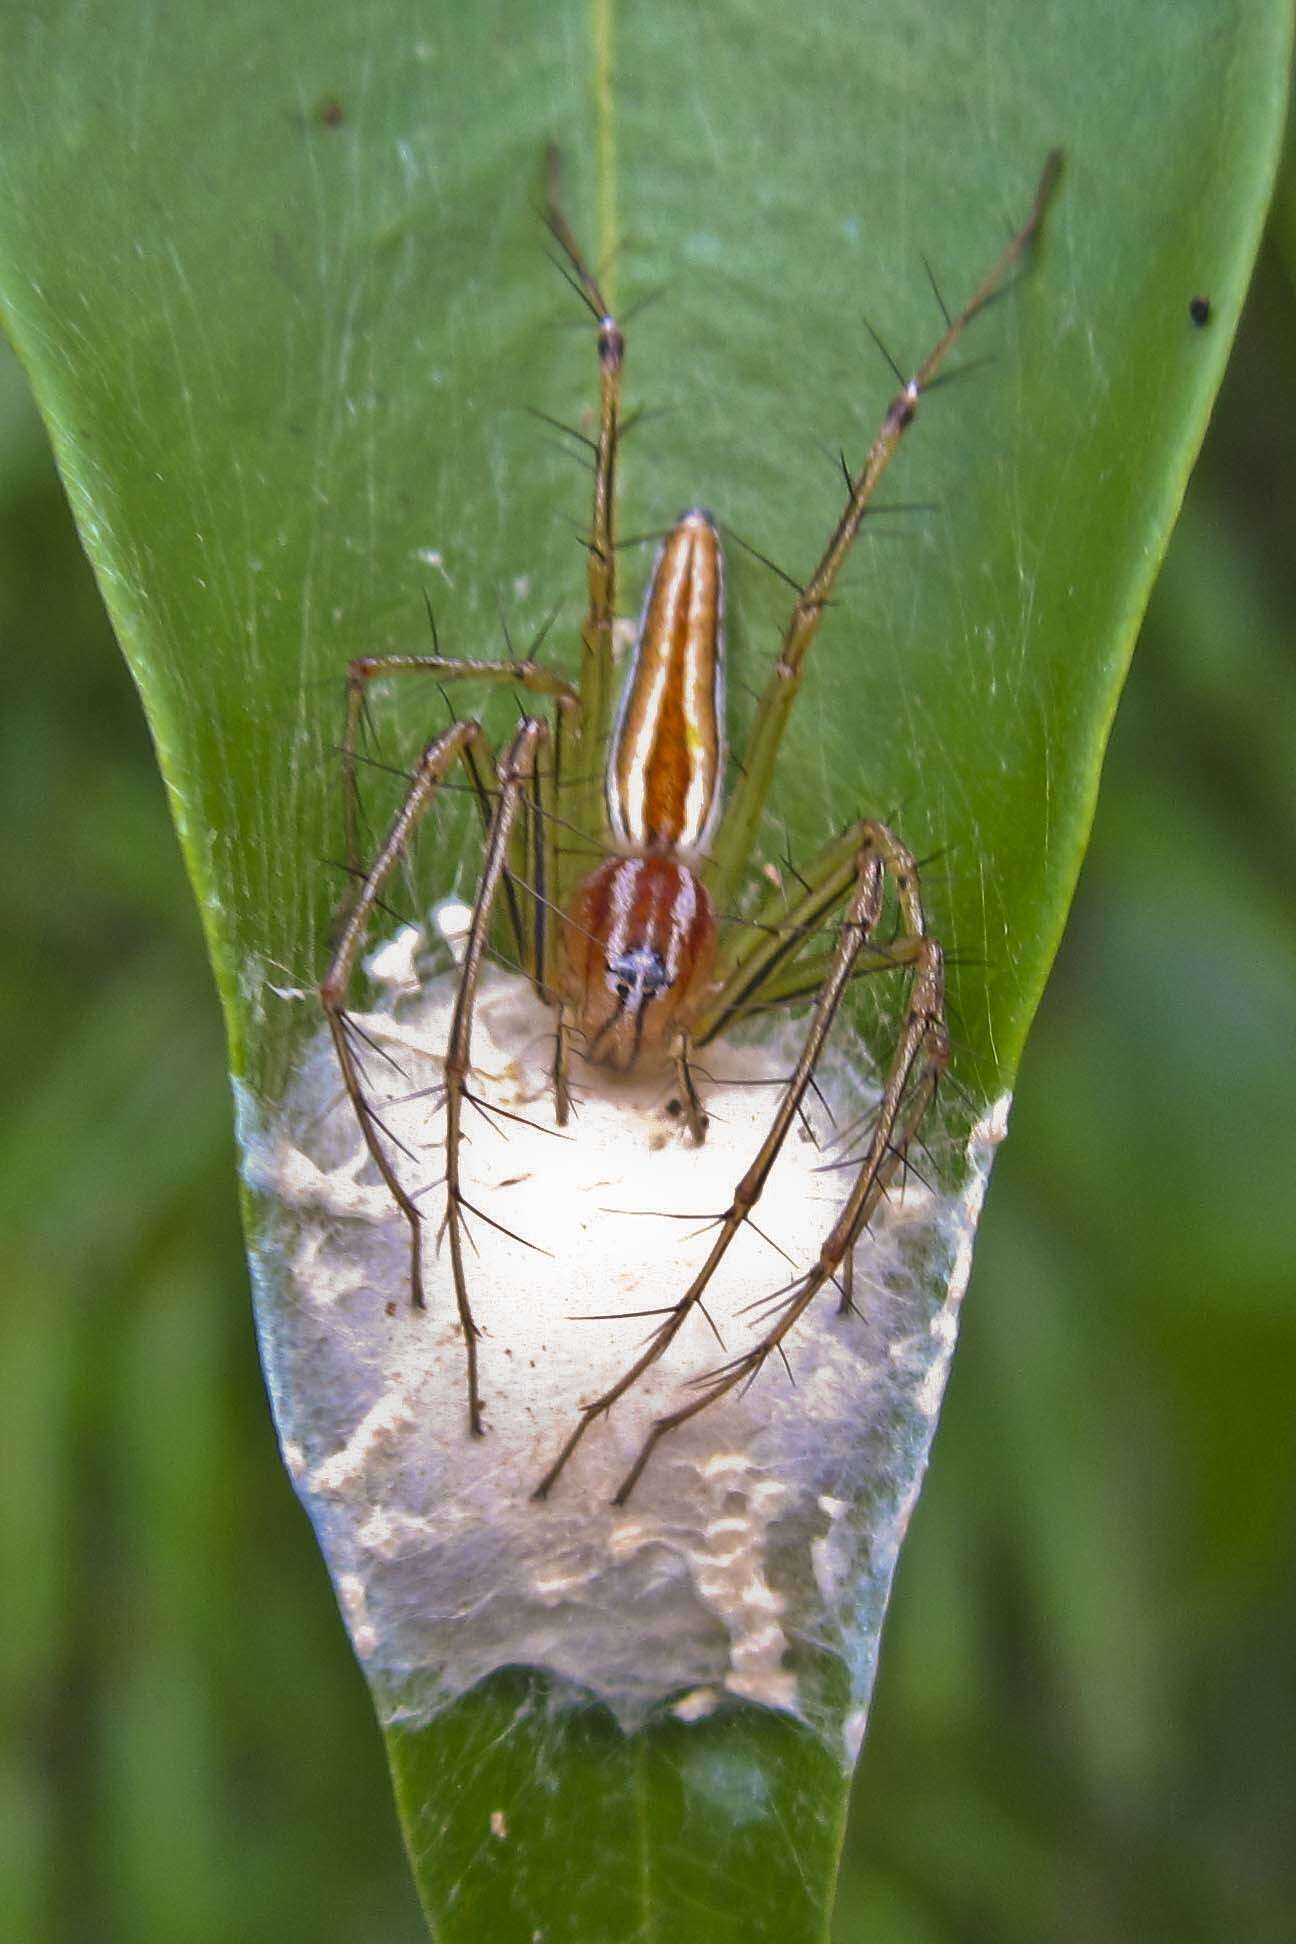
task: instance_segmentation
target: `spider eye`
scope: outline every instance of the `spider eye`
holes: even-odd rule
[[[606,960],[606,972],[609,985],[619,1001],[633,1000],[642,1007],[672,983],[660,953],[650,946],[640,945]]]

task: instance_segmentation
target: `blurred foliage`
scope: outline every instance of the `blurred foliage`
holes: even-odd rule
[[[1288,1395],[1296,1354],[1296,1119],[1291,1112],[1296,580],[1288,530],[1296,492],[1296,179],[1290,170],[1231,374],[1146,630],[1111,748],[1097,828],[1067,942],[1026,1056],[1010,1140],[998,1168],[933,1473],[900,1572],[841,1885],[839,1944],[1090,1944],[1090,1939],[1262,1944],[1290,1937],[1293,1900],[1296,1433]],[[249,1327],[218,1008],[142,720],[85,568],[16,368],[0,361],[0,621],[8,651],[0,767],[7,854],[0,1194],[11,1279],[0,1356],[5,1463],[0,1552],[7,1607],[0,1661],[0,1901],[17,1939],[167,1944],[417,1941],[425,1935],[400,1850],[379,1737],[306,1523],[279,1468]]]

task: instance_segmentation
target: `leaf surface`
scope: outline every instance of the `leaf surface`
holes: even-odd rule
[[[698,501],[796,578],[807,573],[839,505],[838,448],[857,464],[894,386],[860,319],[910,368],[940,329],[924,256],[949,303],[961,302],[1025,209],[1046,149],[1063,148],[1066,174],[1030,274],[977,327],[964,362],[988,361],[928,399],[884,496],[936,507],[870,528],[825,626],[780,768],[766,848],[803,857],[861,811],[895,818],[918,853],[941,852],[932,919],[957,962],[958,1077],[978,1100],[1010,1087],[1080,865],[1115,697],[1236,325],[1275,164],[1289,70],[1286,4],[933,5],[917,0],[787,10],[757,0],[706,7],[317,5],[54,4],[5,14],[0,307],[44,414],[86,547],[144,699],[206,927],[239,1077],[272,1100],[288,1075],[303,1016],[268,988],[316,979],[337,887],[336,745],[346,657],[425,645],[424,590],[452,652],[498,653],[501,607],[519,643],[558,605],[552,653],[572,657],[581,607],[586,484],[568,449],[524,408],[579,423],[595,391],[589,329],[544,258],[535,208],[544,144],[563,149],[569,211],[630,317],[630,400],[650,409],[624,450],[623,533],[650,532]],[[553,1712],[539,1677],[512,1675],[389,1745],[408,1840],[426,1902],[445,1938],[821,1935],[846,1779],[840,1764],[789,1720],[735,1712],[691,1729],[672,1721],[627,1741],[602,1717]],[[733,698],[738,740],[790,596],[741,551],[733,559]],[[407,754],[442,718],[435,699],[402,697],[393,733]],[[621,606],[633,609],[647,559],[626,553]]]

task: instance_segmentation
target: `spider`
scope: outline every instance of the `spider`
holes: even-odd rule
[[[827,1283],[850,1310],[853,1250],[916,1136],[950,1060],[941,945],[929,930],[916,862],[899,835],[871,817],[849,825],[798,875],[796,892],[774,891],[744,924],[724,927],[750,863],[782,738],[823,613],[879,483],[935,377],[971,322],[1004,288],[1037,234],[1061,161],[1048,156],[1028,217],[960,312],[947,312],[942,336],[891,402],[815,570],[796,598],[759,703],[733,795],[724,803],[725,569],[720,528],[701,506],[684,511],[658,548],[618,703],[614,698],[615,496],[625,338],[551,193],[546,219],[566,276],[596,323],[600,392],[579,677],[572,682],[533,656],[499,661],[390,653],[350,661],[341,769],[348,865],[358,887],[345,910],[320,995],[345,1088],[367,1149],[409,1230],[411,1302],[423,1307],[423,1214],[396,1172],[382,1120],[367,1090],[348,996],[358,957],[385,886],[456,767],[462,770],[481,810],[486,835],[444,1058],[446,1164],[443,1230],[466,1354],[468,1429],[483,1434],[477,1338],[464,1255],[463,1112],[470,1093],[472,1021],[483,961],[491,954],[519,963],[556,1019],[551,1087],[557,1124],[570,1119],[572,1057],[613,1068],[673,1066],[681,1114],[694,1143],[707,1135],[695,1053],[759,1008],[813,998],[799,1053],[758,1151],[734,1190],[702,1266],[616,1381],[584,1406],[532,1495],[546,1498],[586,1433],[663,1353],[701,1303],[719,1264],[754,1208],[813,1082],[817,1063],[848,984],[865,973],[901,972],[909,981],[902,1020],[855,1180],[813,1263],[772,1304],[756,1342],[699,1379],[686,1403],[653,1423],[614,1500],[624,1505],[659,1441],[724,1395],[754,1378]],[[550,711],[525,713],[497,761],[479,720],[459,718],[423,747],[393,821],[370,863],[361,862],[356,749],[370,683],[412,674],[519,688]],[[889,880],[900,922],[896,937],[874,938]]]

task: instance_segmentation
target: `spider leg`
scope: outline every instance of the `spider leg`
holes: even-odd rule
[[[593,465],[593,500],[587,554],[587,609],[581,632],[579,787],[573,817],[588,833],[600,832],[604,825],[602,759],[611,731],[615,671],[613,647],[616,589],[615,488],[620,433],[625,337],[598,282],[581,253],[557,200],[557,156],[551,151],[547,182],[546,222],[572,273],[568,277],[596,323],[600,385],[599,422]]]
[[[707,1043],[727,1027],[768,1012],[786,1010],[800,1001],[814,998],[831,968],[834,956],[830,950],[790,957],[786,964],[774,968],[767,977],[707,1033]],[[884,943],[870,943],[861,950],[852,973],[852,982],[877,973],[897,970],[913,964],[919,941],[903,936]]]
[[[849,826],[822,850],[799,880],[794,896],[779,888],[768,896],[749,921],[731,920],[717,954],[715,987],[693,1024],[694,1043],[703,1046],[743,1015],[756,994],[764,995],[781,970],[795,960],[814,939],[824,935],[829,912],[846,896],[857,874],[859,852],[869,827],[861,820]],[[824,977],[833,954],[825,953]]]
[[[927,926],[918,886],[918,866],[908,850],[884,823],[862,819],[830,843],[799,877],[801,895],[789,899],[781,889],[765,901],[752,920],[736,924],[719,959],[721,982],[693,1026],[695,1044],[705,1045],[730,1026],[749,1016],[814,995],[831,972],[835,955],[829,948],[812,949],[816,940],[836,931],[828,916],[850,882],[842,875],[848,857],[853,871],[861,847],[876,849],[895,885],[907,934],[885,943],[870,942],[858,953],[851,978],[914,965]]]
[[[543,1004],[558,1004],[558,930],[555,904],[561,859],[559,853],[560,824],[557,807],[570,731],[578,706],[559,699],[548,733],[538,741],[531,771],[531,788],[523,792],[509,847],[509,862],[502,879],[507,916],[506,935],[516,938],[518,960]],[[483,807],[494,798],[480,797]]]
[[[701,1146],[705,1139],[707,1120],[696,1085],[690,1060],[693,1042],[691,1035],[682,1029],[676,1036],[672,1051],[678,1084],[681,1092],[686,1122],[694,1144]]]
[[[348,665],[346,681],[346,712],[341,761],[344,827],[347,864],[354,877],[362,878],[357,770],[357,746],[370,682],[387,677],[410,674],[431,675],[442,684],[471,680],[494,686],[507,686],[557,699],[559,717],[579,706],[577,692],[553,670],[529,657],[504,661],[446,657],[436,653],[432,655],[389,654],[354,658]]]
[[[457,1309],[464,1334],[467,1363],[470,1429],[474,1435],[483,1435],[477,1364],[477,1329],[469,1298],[463,1250],[463,1195],[460,1170],[463,1104],[470,1065],[472,1020],[482,961],[486,952],[493,905],[507,872],[511,834],[521,806],[525,787],[534,776],[537,746],[549,736],[548,725],[538,718],[524,718],[498,765],[498,790],[459,977],[444,1066],[446,1098],[446,1224]]]
[[[397,1176],[382,1142],[380,1125],[365,1094],[348,1031],[346,996],[371,915],[391,872],[408,847],[454,761],[466,760],[484,733],[475,721],[458,721],[423,749],[407,792],[347,914],[319,994],[336,1051],[343,1082],[370,1156],[411,1230],[411,1300],[416,1307],[424,1307],[421,1267],[421,1214]]]
[[[712,843],[706,880],[720,909],[726,909],[754,844],[785,726],[804,675],[806,659],[838,577],[881,480],[916,415],[919,401],[972,321],[998,295],[1037,234],[1062,163],[1056,150],[1047,158],[1026,223],[1008,243],[965,307],[950,319],[942,336],[892,401],[861,469],[851,483],[846,504],[819,562],[796,602],[782,638],[776,664],[758,705],[739,782],[721,826]]]
[[[554,724],[535,804],[527,804],[527,815],[515,836],[511,870],[506,874],[494,942],[502,959],[523,969],[542,1001],[553,993],[553,930],[544,900],[552,894],[557,862],[555,802],[580,706],[576,689],[531,655],[510,662],[434,656],[389,655],[356,658],[348,665],[346,721],[342,749],[344,827],[349,876],[360,883],[365,871],[356,861],[360,840],[356,745],[371,681],[403,674],[432,675],[440,686],[466,680],[511,688],[554,699]],[[489,832],[496,788],[495,765],[484,737],[465,748],[462,757],[484,830]]]
[[[651,1336],[645,1349],[616,1382],[584,1408],[562,1448],[535,1490],[534,1497],[546,1498],[588,1428],[637,1382],[646,1370],[660,1358],[701,1301],[726,1252],[760,1196],[788,1132],[797,1117],[853,967],[882,908],[883,863],[875,845],[867,843],[857,852],[855,889],[841,926],[833,966],[819,993],[796,1068],[783,1093],[773,1121],[749,1169],[738,1184],[706,1260],[691,1284]]]
[[[523,797],[520,816],[510,845],[511,868],[504,876],[504,889],[511,902],[520,895],[529,900],[531,917],[523,962],[528,963],[537,996],[556,1011],[554,1051],[551,1078],[556,1125],[567,1126],[571,1112],[569,1073],[573,1029],[572,1009],[562,990],[560,955],[560,896],[564,863],[561,840],[564,824],[556,809],[564,781],[563,764],[568,742],[565,734],[572,711],[560,703],[551,735],[537,747],[533,774],[534,790]]]
[[[927,935],[916,868],[909,852],[885,825],[872,823],[862,857],[893,880],[903,916],[912,933],[912,970],[905,1016],[884,1084],[873,1131],[850,1193],[812,1268],[795,1281],[772,1322],[753,1347],[700,1379],[697,1397],[654,1423],[632,1467],[620,1484],[613,1503],[625,1504],[660,1440],[732,1390],[751,1381],[774,1352],[782,1353],[785,1340],[822,1287],[835,1280],[900,1167],[930,1105],[951,1056],[945,1018],[943,951],[936,940]],[[845,936],[834,965],[842,986],[850,972]],[[841,1286],[840,1311],[852,1308],[853,1276]]]
[[[571,1113],[570,1070],[572,1025],[570,1004],[565,1000],[559,1000],[556,1027],[554,1060],[551,1075],[554,1096],[555,1118],[559,1127],[568,1125]]]

